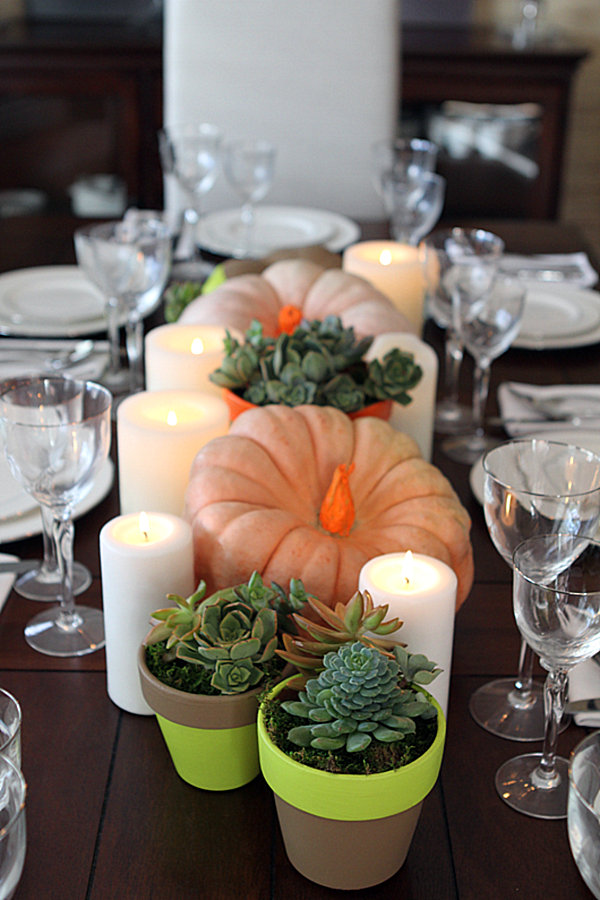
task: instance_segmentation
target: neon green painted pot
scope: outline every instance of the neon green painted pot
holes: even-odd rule
[[[403,865],[417,824],[423,801],[435,785],[442,761],[446,729],[444,716],[438,704],[431,697],[438,711],[438,731],[433,744],[420,758],[400,769],[373,775],[344,775],[328,773],[305,766],[293,760],[275,746],[268,736],[261,710],[258,716],[258,739],[260,766],[264,777],[274,793],[279,821],[288,857],[295,868],[312,881],[330,888],[356,890],[378,884],[390,877]],[[269,696],[275,696],[286,687],[287,681],[276,686]]]
[[[259,688],[236,695],[208,696],[186,693],[166,686],[150,673],[145,662],[145,648],[141,646],[138,656],[138,668],[143,696],[156,715],[159,726],[177,772],[182,779],[195,787],[218,791],[234,789],[252,781],[259,772],[256,726]]]

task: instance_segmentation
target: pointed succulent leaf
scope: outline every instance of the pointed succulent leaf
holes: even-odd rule
[[[363,618],[365,602],[360,591],[357,591],[349,601],[346,606],[343,618],[345,628],[347,632],[353,635],[356,634]]]
[[[289,713],[301,717],[308,718],[308,712],[311,707],[308,704],[301,701],[285,701],[280,704],[284,710]]]

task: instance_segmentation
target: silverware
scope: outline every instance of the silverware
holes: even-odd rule
[[[593,698],[584,700],[570,701],[565,704],[565,712],[568,714],[572,714],[584,712],[600,712],[600,698]]]
[[[0,562],[0,574],[12,573],[21,574],[31,570],[39,565],[39,561],[33,560],[18,560],[16,561]]]
[[[591,416],[595,413],[600,417],[600,396],[589,393],[572,391],[562,396],[544,397],[531,394],[507,384],[506,387],[509,393],[521,402],[525,403],[537,412],[550,419],[556,416],[562,417],[563,415],[574,416]]]
[[[4,342],[0,345],[0,361],[25,361],[29,356],[33,356],[43,368],[55,371],[60,371],[83,361],[91,355],[95,348],[94,341],[89,338],[76,343],[71,349],[53,352],[47,347],[23,347],[15,348]],[[43,359],[39,360],[41,354]]]
[[[551,423],[577,426],[586,424],[586,422],[600,422],[600,409],[597,414],[579,415],[558,415],[532,418],[524,417],[513,417],[491,416],[486,418],[486,424],[492,427],[502,427],[508,425],[524,425],[539,426]]]

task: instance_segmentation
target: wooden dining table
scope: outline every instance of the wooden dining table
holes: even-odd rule
[[[287,861],[270,792],[261,775],[243,788],[225,793],[196,790],[175,773],[154,716],[138,716],[122,711],[107,697],[104,650],[78,658],[58,659],[35,652],[24,642],[23,626],[40,608],[12,591],[0,615],[0,686],[12,692],[22,704],[22,764],[27,783],[27,858],[15,900],[186,900],[190,898],[253,900],[311,900],[339,895],[306,880]],[[524,816],[506,806],[495,793],[494,774],[500,763],[517,754],[542,748],[537,744],[521,744],[495,737],[474,723],[467,708],[471,693],[490,678],[515,675],[520,641],[511,611],[511,573],[491,543],[480,506],[469,486],[469,467],[446,459],[436,438],[433,461],[450,480],[471,517],[476,581],[456,620],[446,747],[439,782],[426,800],[408,857],[402,869],[387,882],[361,892],[361,897],[412,900],[481,900],[590,898],[569,850],[566,821],[547,821]],[[488,413],[497,414],[496,394],[499,383],[511,379],[534,383],[597,383],[600,379],[600,347],[538,351],[512,348],[493,363]],[[0,272],[28,266],[75,262],[71,237],[77,221],[59,216],[49,222],[33,219],[0,219]],[[570,252],[585,249],[579,230],[553,222],[479,222],[504,237],[508,250],[522,252]],[[90,568],[94,581],[84,596],[86,604],[102,607],[98,544],[100,527],[119,512],[117,478],[109,496],[75,522],[75,557]],[[35,536],[1,545],[1,550],[25,558],[40,558],[42,538]],[[559,738],[559,752],[566,757],[587,732],[571,723]],[[430,320],[424,337],[441,354],[443,333]],[[470,396],[472,367],[468,360],[462,368],[461,392],[465,400]],[[364,228],[367,235],[378,233],[376,226]]]

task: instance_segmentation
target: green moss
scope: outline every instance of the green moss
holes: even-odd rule
[[[341,774],[374,774],[402,767],[422,756],[434,741],[437,733],[437,720],[415,720],[416,732],[406,736],[400,741],[384,744],[373,741],[364,752],[349,753],[345,750],[325,751],[309,748],[301,748],[286,739],[290,728],[298,725],[298,718],[287,713],[280,705],[280,699],[290,699],[279,694],[277,698],[270,698],[263,701],[262,708],[266,729],[273,743],[291,758],[300,763],[320,770]]]
[[[177,690],[194,694],[213,695],[217,696],[223,693],[211,685],[212,671],[204,668],[172,657],[172,652],[167,652],[164,641],[145,647],[146,663],[150,672],[164,684]],[[286,662],[276,656],[261,666],[265,674],[262,684],[266,687],[276,682],[280,677]]]

